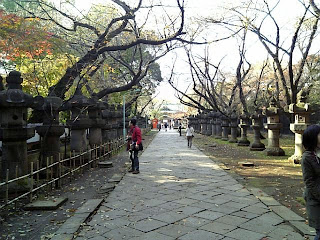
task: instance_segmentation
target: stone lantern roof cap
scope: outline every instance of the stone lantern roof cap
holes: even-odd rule
[[[219,117],[223,120],[229,120],[230,118],[228,116],[221,114],[221,117]]]
[[[314,109],[311,109],[310,105],[311,104],[307,103],[307,97],[309,93],[308,90],[307,90],[303,88],[297,95],[297,103],[295,104],[290,104],[289,107],[289,112],[292,113],[296,113],[300,112],[301,113],[305,112],[306,113],[310,113],[314,112]]]
[[[240,115],[240,119],[247,120],[245,119],[249,119],[249,117],[247,113],[243,113]]]
[[[22,91],[22,87],[21,84],[23,81],[22,76],[21,78],[21,73],[17,71],[11,71],[6,79],[6,80],[8,84],[8,89],[0,92],[0,107],[25,107],[38,108],[42,106],[43,104],[43,97],[39,96],[33,97],[29,94],[26,93]]]
[[[77,88],[75,93],[73,97],[69,99],[69,102],[68,102],[71,106],[78,107],[86,107],[91,105],[90,99],[83,95],[81,89]]]
[[[106,106],[104,102],[94,97],[93,97],[89,99],[90,106],[88,107],[91,109],[96,109],[101,110],[106,109]]]
[[[221,112],[216,112],[215,117],[217,118],[221,118],[223,116]]]
[[[102,111],[102,118],[106,119],[111,117],[112,114],[111,113],[109,109],[107,108],[103,110]]]
[[[263,117],[262,110],[263,109],[257,108],[256,107],[255,111],[251,116],[252,119],[258,119]]]
[[[265,110],[265,114],[268,116],[277,115],[281,113],[282,112],[280,108],[277,106],[277,102],[275,98],[273,97],[272,97],[270,102],[270,106]]]
[[[233,119],[238,119],[238,116],[235,110],[233,110],[230,115],[230,119],[235,120]]]
[[[21,85],[23,81],[23,78],[21,77],[21,73],[17,71],[13,70],[15,71],[11,71],[6,79],[7,84],[9,90],[10,89],[21,89]]]

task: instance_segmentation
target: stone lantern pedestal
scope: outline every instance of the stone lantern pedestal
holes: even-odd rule
[[[71,110],[72,115],[71,116],[71,120],[67,120],[67,125],[70,126],[71,132],[70,147],[71,151],[78,153],[82,152],[87,149],[87,144],[88,146],[86,135],[86,130],[90,127],[91,121],[88,117],[86,108],[90,106],[90,102],[88,98],[84,96],[79,88],[78,88],[75,93],[73,97],[68,101],[67,108]]]
[[[312,112],[308,103],[307,102],[307,92],[303,90],[302,90],[298,93],[297,98],[297,103],[295,104],[290,104],[289,107],[289,112],[294,114],[294,123],[290,124],[290,129],[295,135],[295,150],[294,154],[290,157],[289,156],[289,160],[297,164],[300,164],[301,162],[303,151],[304,149],[302,143],[302,136],[307,127],[310,125],[310,116]]]
[[[43,119],[43,126],[37,126],[36,129],[37,133],[42,137],[41,147],[42,151],[41,150],[42,155],[40,164],[44,168],[47,164],[47,158],[53,157],[53,161],[55,162],[59,161],[60,145],[60,137],[64,132],[64,126],[59,124],[59,111],[62,104],[62,99],[58,97],[54,96],[49,96],[44,99],[44,103],[40,110],[43,114],[44,118]]]
[[[99,100],[91,99],[91,104],[88,108],[88,113],[90,121],[91,121],[89,131],[89,143],[91,148],[95,147],[93,146],[98,146],[102,144],[102,128],[105,124],[105,120],[103,119],[102,118],[102,111],[105,107],[103,103],[98,101]]]
[[[240,116],[240,122],[239,126],[241,130],[241,137],[238,141],[238,146],[248,146],[250,145],[250,141],[247,138],[247,130],[250,126],[249,121],[249,119],[247,115],[244,114]]]
[[[221,117],[222,123],[221,125],[222,129],[222,136],[221,140],[226,141],[230,140],[229,139],[228,137],[229,133],[229,127],[230,119],[228,117],[224,116]]]
[[[111,126],[110,122],[111,118],[111,113],[106,104],[106,109],[102,111],[102,117],[105,122],[105,123],[102,127],[102,138],[103,142],[107,142],[111,140],[110,132],[111,130]]]
[[[216,129],[216,134],[215,138],[217,139],[221,139],[222,137],[222,128],[221,123],[222,125],[221,117],[221,113],[217,113],[215,121]]]
[[[199,115],[200,123],[200,132],[203,136],[204,135],[206,134],[206,123],[205,116],[203,113]]]
[[[213,113],[211,112],[207,114],[206,122],[207,128],[206,134],[207,136],[211,136],[212,134],[212,115]]]
[[[231,138],[229,140],[230,143],[237,143],[238,141],[237,137],[238,129],[238,118],[235,112],[233,112],[230,117],[230,122],[231,134]]]
[[[280,123],[280,110],[277,106],[276,101],[273,97],[271,100],[270,107],[266,109],[267,120],[268,138],[268,145],[265,151],[266,151],[267,155],[270,156],[284,156],[285,154],[284,150],[280,148],[279,141],[280,134],[280,130],[282,127],[282,123]]]
[[[193,126],[196,133],[200,133],[201,131],[200,116],[198,115],[197,114],[194,118],[194,126]]]
[[[4,180],[6,178],[7,170],[9,170],[9,179],[12,179],[16,177],[16,168],[17,166],[18,176],[24,175],[28,173],[27,150],[27,145],[26,140],[34,136],[36,129],[27,127],[27,110],[31,107],[36,107],[43,104],[43,97],[38,97],[34,98],[30,95],[23,92],[21,85],[23,81],[20,72],[12,71],[6,79],[7,85],[7,90],[0,91],[0,122],[1,126],[0,131],[0,139],[2,143],[1,179]]]
[[[262,116],[263,118],[262,111],[258,109],[257,109],[255,113],[251,117],[252,121],[252,125],[251,126],[254,132],[254,141],[250,146],[250,151],[261,151],[265,150],[265,146],[261,141],[260,139],[261,133],[260,131],[262,126]]]
[[[118,118],[115,105],[110,105],[109,109],[110,111],[111,118],[110,119],[111,128],[109,132],[110,135],[109,135],[111,139],[109,140],[113,140],[117,139],[117,134],[119,126],[118,119],[116,118]]]
[[[216,117],[217,113],[216,112],[212,112],[211,118],[212,132],[211,134],[214,138],[216,135],[216,124],[215,126],[216,121]]]
[[[123,112],[119,109],[118,108],[117,115],[118,126],[117,133],[117,138],[119,138],[123,137]]]

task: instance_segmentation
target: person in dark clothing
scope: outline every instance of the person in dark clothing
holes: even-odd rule
[[[165,131],[167,131],[168,126],[167,122],[164,123]]]
[[[137,125],[136,127],[136,119],[131,119],[130,122],[130,128],[132,128],[132,137],[131,135],[132,141],[131,148],[132,154],[131,154],[132,166],[131,170],[128,171],[131,172],[134,174],[136,174],[140,173],[139,168],[139,164],[138,153],[141,148],[142,144],[141,130],[140,129]],[[133,154],[133,157],[132,155]]]
[[[309,226],[316,229],[316,235],[314,240],[320,240],[320,160],[315,151],[320,148],[320,125],[311,125],[304,131],[303,136],[302,143],[305,149],[305,151],[302,156],[302,164],[301,162],[303,176],[303,180],[305,184],[304,198],[306,202],[306,206],[309,223]]]
[[[182,126],[180,122],[178,129],[180,137],[182,133]]]

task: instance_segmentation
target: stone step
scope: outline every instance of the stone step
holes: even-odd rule
[[[31,203],[30,203],[23,207],[24,210],[32,211],[33,210],[56,210],[68,200],[68,198],[58,197],[54,198],[45,200],[37,200]]]
[[[107,181],[110,182],[120,182],[123,177],[123,175],[119,174],[115,174]]]
[[[81,226],[92,213],[100,206],[103,201],[103,199],[90,199],[85,203],[77,210],[73,216],[66,220],[62,226],[55,232],[53,238],[52,236],[51,240],[62,240],[60,239],[66,240],[73,239],[74,235],[79,229]]]
[[[98,166],[101,168],[109,168],[113,167],[113,163],[109,161],[101,161],[103,162],[98,162]]]

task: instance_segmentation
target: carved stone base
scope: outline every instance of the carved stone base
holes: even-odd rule
[[[248,140],[243,140],[241,138],[238,142],[238,146],[250,146],[250,141]]]
[[[265,145],[262,143],[252,143],[250,147],[250,151],[264,151],[265,149]]]
[[[296,155],[292,155],[292,156],[288,158],[289,162],[291,162],[295,164],[301,164],[302,158],[301,154],[300,156]]]
[[[237,143],[239,141],[236,139],[231,139],[230,138],[229,143]]]
[[[267,154],[267,156],[284,156],[285,154],[284,150],[280,148],[268,148],[265,150]]]

